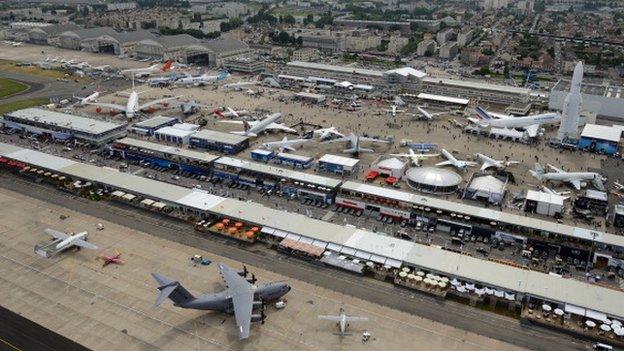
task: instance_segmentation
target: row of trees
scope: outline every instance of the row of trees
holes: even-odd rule
[[[159,32],[164,35],[172,35],[187,34],[199,39],[212,39],[220,37],[220,32],[215,32],[205,33],[200,30],[194,29],[168,28],[170,27],[160,27]]]

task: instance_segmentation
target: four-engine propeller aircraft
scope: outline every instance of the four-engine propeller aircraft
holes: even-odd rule
[[[74,247],[81,248],[85,248],[95,250],[99,248],[95,245],[86,241],[87,240],[88,232],[84,231],[76,234],[70,233],[71,234],[65,233],[48,228],[43,231],[58,240],[62,240],[57,244],[56,243],[55,249],[61,251]]]
[[[390,154],[390,156],[409,158],[413,165],[414,166],[419,167],[420,165],[420,161],[424,160],[428,158],[437,157],[440,155],[438,154],[431,154],[415,153],[412,148],[408,148],[408,153],[398,154]]]
[[[387,140],[378,139],[357,135],[351,132],[351,134],[338,138],[330,140],[324,142],[324,144],[328,144],[342,142],[347,142],[348,148],[341,152],[350,154],[357,155],[361,153],[371,153],[375,150],[367,148],[363,148],[359,145],[362,141],[366,141],[374,143],[382,143],[386,144],[391,143]]]
[[[159,306],[167,298],[171,299],[176,307],[187,308],[191,309],[216,311],[235,315],[238,336],[241,340],[249,337],[251,322],[264,322],[264,303],[279,299],[290,291],[291,287],[285,283],[281,282],[266,283],[258,286],[254,285],[257,280],[253,274],[251,278],[247,278],[248,272],[245,266],[243,272],[237,272],[224,264],[218,264],[218,270],[226,284],[227,288],[221,292],[203,294],[196,297],[189,292],[178,282],[157,273],[151,273],[159,285],[156,289],[160,290],[155,305]],[[258,309],[260,313],[253,312]]]
[[[266,142],[261,145],[263,149],[272,150],[276,148],[281,152],[283,152],[286,150],[292,151],[296,151],[295,146],[301,145],[309,142],[313,139],[293,139],[289,140],[285,135],[282,140],[273,142]]]

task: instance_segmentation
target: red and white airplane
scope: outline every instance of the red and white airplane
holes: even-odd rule
[[[221,118],[239,118],[248,114],[248,110],[235,110],[229,107],[222,107],[213,110],[213,114]]]
[[[125,76],[138,77],[146,77],[155,74],[164,73],[169,71],[173,69],[173,60],[169,60],[162,64],[155,64],[145,68],[136,68],[121,70],[121,74]]]
[[[110,264],[123,264],[124,262],[120,259],[121,253],[116,250],[114,255],[109,255],[103,254],[99,256],[99,259],[103,260],[103,266],[101,267],[105,267]]]

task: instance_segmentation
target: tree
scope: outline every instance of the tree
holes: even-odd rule
[[[296,22],[296,21],[293,15],[289,14],[287,14],[287,15],[283,17],[283,23],[288,24],[295,24]]]
[[[507,78],[510,76],[509,62],[505,62],[503,72],[504,77]]]
[[[306,26],[310,24],[314,23],[314,18],[313,14],[308,14],[302,23]]]

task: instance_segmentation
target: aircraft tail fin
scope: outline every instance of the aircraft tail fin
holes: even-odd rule
[[[152,273],[153,278],[157,281],[159,285],[157,288],[160,292],[155,303],[155,306],[159,306],[167,298],[171,299],[174,303],[174,305],[182,306],[184,304],[196,298],[178,282],[170,279],[160,274],[156,273]]]
[[[166,72],[172,69],[173,61],[171,60],[167,60],[164,64],[161,70],[161,71]]]
[[[545,172],[544,168],[538,163],[535,163],[534,168],[533,170],[530,170],[530,173],[536,178],[541,180],[542,178],[542,176]]]
[[[475,111],[479,117],[483,120],[491,120],[493,119],[491,115],[481,107],[479,106],[478,105],[475,109]]]

